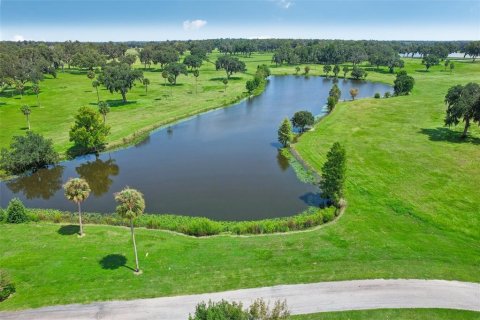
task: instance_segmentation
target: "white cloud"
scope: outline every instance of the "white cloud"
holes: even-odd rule
[[[23,35],[17,35],[19,34],[13,36],[13,41],[18,42],[26,41],[25,40],[25,39]]]
[[[288,0],[274,0],[275,3],[281,7],[285,9],[286,9],[290,8],[293,4],[293,2]]]
[[[196,20],[191,20],[193,21],[187,20],[183,22],[183,26],[184,30],[188,31],[193,30],[197,30],[203,27],[207,24],[207,21],[198,19]]]

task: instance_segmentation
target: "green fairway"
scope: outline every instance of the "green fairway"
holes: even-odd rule
[[[365,310],[359,311],[337,312],[318,313],[316,314],[294,316],[293,319],[298,320],[380,320],[388,319],[395,320],[428,320],[432,319],[441,320],[449,320],[453,319],[460,320],[469,320],[480,319],[480,313],[476,312],[459,310],[439,309],[380,309],[378,310]]]
[[[0,265],[9,272],[17,285],[17,294],[0,304],[0,310],[18,309],[45,305],[195,293],[281,284],[353,279],[402,278],[450,279],[480,282],[479,191],[480,169],[478,165],[480,133],[479,127],[472,127],[472,137],[463,143],[458,138],[462,128],[442,128],[445,107],[442,99],[450,86],[471,81],[480,82],[480,63],[458,62],[454,73],[444,72],[442,67],[433,67],[430,72],[424,72],[419,60],[407,60],[406,69],[417,81],[412,95],[387,99],[369,99],[340,103],[332,113],[301,138],[296,148],[309,164],[319,171],[332,142],[339,141],[346,147],[348,163],[347,190],[348,207],[344,215],[336,222],[314,231],[294,234],[245,237],[222,236],[198,239],[156,230],[138,229],[137,238],[142,276],[134,276],[129,268],[133,266],[133,256],[128,229],[122,227],[86,225],[87,236],[80,239],[68,228],[46,223],[15,225],[0,224]],[[393,74],[371,70],[368,80],[392,82]],[[125,255],[128,267],[114,265],[119,258],[111,257],[103,267],[99,261],[111,254]],[[271,70],[276,74],[293,73],[294,67],[282,67]],[[320,74],[321,66],[314,66],[310,72]],[[251,65],[265,60],[251,58]],[[18,111],[18,127],[24,117]],[[138,111],[139,117],[150,118],[147,114]],[[32,114],[32,126],[34,122],[35,109]]]
[[[255,74],[257,65],[270,62],[270,55],[253,55],[249,58],[241,58],[247,63],[247,72],[235,74],[230,78],[226,91],[222,82],[226,75],[224,70],[216,71],[214,62],[219,54],[209,54],[210,61],[205,61],[200,70],[197,86],[197,93],[195,93],[195,78],[190,72],[188,76],[179,76],[176,86],[165,85],[159,65],[152,65],[152,69],[144,70],[142,65],[137,61],[135,67],[144,71],[144,76],[151,81],[146,94],[144,85],[137,82],[135,87],[127,94],[128,103],[123,104],[119,93],[111,93],[103,87],[99,87],[100,99],[109,102],[112,108],[107,117],[107,122],[111,127],[111,133],[108,138],[109,147],[124,144],[124,138],[131,139],[157,127],[194,114],[211,109],[229,105],[246,95],[245,83]],[[24,134],[27,126],[25,117],[19,110],[24,103],[32,107],[31,122],[32,130],[54,140],[55,147],[60,152],[65,152],[72,144],[69,140],[69,130],[73,123],[76,110],[83,106],[97,106],[97,95],[86,72],[67,68],[63,72],[59,71],[57,79],[47,76],[40,84],[39,107],[35,95],[31,93],[28,84],[23,98],[12,89],[0,92],[0,115],[2,126],[0,133],[0,147],[7,147],[10,143],[12,136]]]

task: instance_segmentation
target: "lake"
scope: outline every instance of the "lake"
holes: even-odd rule
[[[139,189],[145,196],[147,213],[166,213],[205,217],[224,220],[252,220],[293,215],[312,205],[319,205],[322,201],[317,187],[300,181],[286,159],[278,153],[277,130],[284,117],[291,118],[296,111],[308,110],[318,117],[326,113],[325,103],[334,80],[321,77],[287,76],[270,77],[265,93],[229,107],[201,114],[154,132],[146,139],[137,145],[117,151],[102,153],[97,159],[94,155],[79,157],[70,161],[63,162],[53,168],[40,170],[31,175],[0,183],[1,206],[5,208],[11,198],[18,197],[29,207],[76,210],[76,206],[64,198],[62,184],[70,177],[84,177],[89,183],[93,192],[83,205],[84,212],[114,212],[115,204],[112,194],[127,186]],[[378,91],[383,97],[384,92],[391,91],[391,87],[385,84],[339,79],[338,85],[342,93],[341,99],[350,99],[349,88],[359,88],[358,98],[371,97]]]

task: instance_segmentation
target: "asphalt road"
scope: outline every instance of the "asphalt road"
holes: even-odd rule
[[[454,281],[434,280],[362,280],[274,286],[204,294],[123,301],[117,301],[99,302],[83,305],[78,304],[54,306],[15,312],[0,312],[0,319],[43,319],[47,320],[58,319],[153,319],[184,320],[188,319],[188,315],[193,312],[197,303],[210,300],[215,301],[223,299],[234,301],[241,301],[244,305],[248,305],[257,298],[263,298],[272,302],[277,299],[286,299],[291,314],[304,314],[320,312],[386,308],[442,308],[472,310],[480,312],[480,284]]]

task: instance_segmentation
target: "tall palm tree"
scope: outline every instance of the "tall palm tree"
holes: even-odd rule
[[[117,214],[122,217],[130,220],[130,224],[132,239],[134,250],[136,265],[135,273],[139,273],[140,272],[136,245],[134,231],[134,225],[133,223],[134,219],[142,215],[144,211],[145,207],[145,202],[142,193],[137,190],[127,187],[119,192],[115,194],[115,200],[119,203],[116,209]]]
[[[64,189],[65,195],[67,199],[76,203],[78,207],[79,220],[79,224],[80,230],[79,235],[82,236],[84,235],[83,231],[81,211],[81,203],[87,199],[89,195],[91,190],[86,180],[79,178],[71,178],[65,183],[63,187]]]
[[[195,94],[197,94],[197,80],[200,74],[199,70],[197,69],[196,68],[193,72],[193,74],[195,78]]]
[[[29,106],[28,105],[24,105],[21,107],[21,111],[26,117],[28,126],[28,130],[32,129],[31,128],[29,118],[30,113],[31,115],[31,110]]]
[[[102,114],[104,122],[105,124],[106,120],[106,116],[110,111],[110,107],[108,103],[104,101],[100,101],[98,104],[99,109],[99,113]]]
[[[148,78],[144,78],[143,80],[143,84],[145,87],[145,91],[147,95],[148,93],[148,85],[150,84],[150,80]]]
[[[97,103],[99,103],[100,102],[99,97],[99,93],[98,88],[100,84],[101,83],[97,80],[93,80],[92,82],[92,86],[96,89],[97,97]]]
[[[226,78],[225,77],[222,81],[224,85],[224,94],[226,91],[228,83],[228,79]]]
[[[34,84],[32,87],[32,92],[36,95],[37,105],[38,106],[40,106],[39,99],[40,88],[38,84]]]

